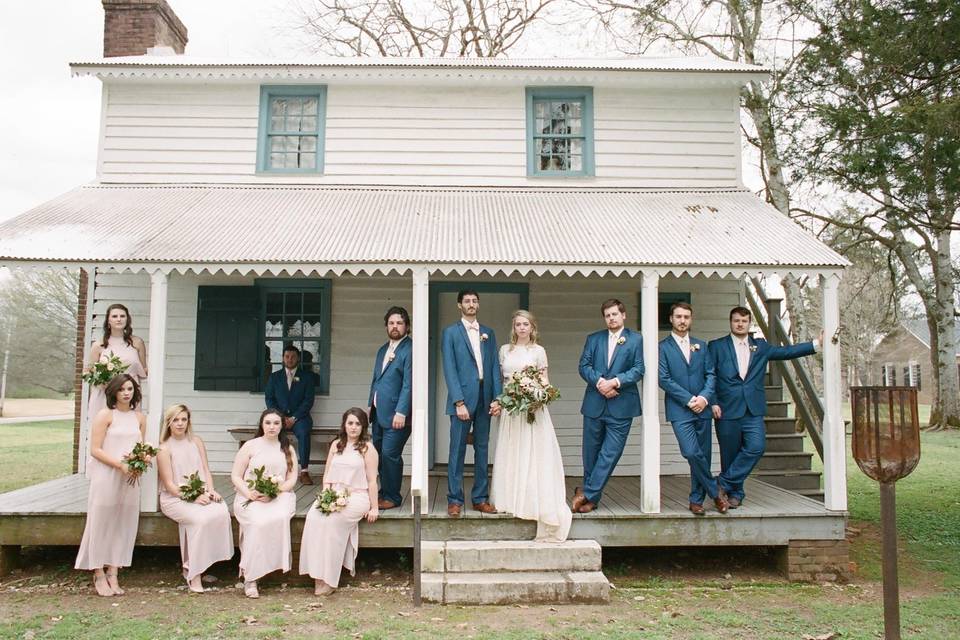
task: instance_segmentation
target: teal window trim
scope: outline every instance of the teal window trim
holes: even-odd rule
[[[527,157],[527,175],[531,177],[590,177],[595,175],[594,148],[594,130],[593,87],[567,87],[553,88],[526,87],[526,135]],[[582,171],[572,171],[539,170],[537,160],[536,141],[544,137],[559,137],[578,138],[582,136],[564,135],[553,135],[545,136],[535,129],[535,100],[582,100],[582,126],[583,150]]]
[[[258,132],[257,153],[257,173],[294,174],[322,174],[324,170],[325,141],[326,99],[327,88],[323,85],[261,85]],[[271,120],[270,99],[282,96],[315,97],[318,103],[316,133],[316,166],[312,168],[273,168],[270,164],[270,149],[269,138],[274,135],[304,136],[304,132],[298,132],[270,131]]]
[[[321,356],[318,362],[314,363],[319,379],[315,389],[316,395],[329,395],[331,352],[331,302],[332,281],[328,279],[257,278],[254,285],[260,291],[260,315],[258,345],[266,345],[267,296],[271,293],[321,293],[321,309],[320,318],[322,329],[321,336],[301,336],[300,342],[318,342]],[[263,392],[266,379],[270,373],[269,366],[262,349],[258,349],[258,390]],[[297,342],[297,337],[293,337],[289,340],[283,338],[283,342]]]

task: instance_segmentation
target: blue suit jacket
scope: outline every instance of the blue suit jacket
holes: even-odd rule
[[[482,399],[483,404],[482,409],[488,406],[501,392],[502,387],[497,348],[494,330],[480,324],[480,334],[487,334],[487,340],[481,340],[480,346],[483,364],[484,398],[478,398],[478,390],[479,374],[473,350],[463,323],[459,320],[442,331],[442,354],[444,374],[447,390],[446,415],[456,415],[455,403],[462,400],[472,413]]]
[[[311,411],[315,398],[314,375],[299,368],[290,389],[288,389],[285,368],[281,369],[270,374],[265,393],[265,403],[267,408],[277,409],[286,416],[292,416],[298,421],[305,420],[312,426]]]
[[[375,361],[368,402],[368,406],[372,406],[375,394],[377,402],[376,421],[385,429],[391,428],[394,414],[399,413],[406,417],[405,424],[409,427],[411,423],[412,383],[412,339],[408,337],[399,342],[394,352],[394,359],[383,368],[383,362],[389,346],[389,341],[378,350]]]
[[[644,375],[642,335],[625,327],[621,334],[625,344],[616,345],[609,368],[607,365],[608,331],[604,330],[590,334],[586,340],[579,364],[579,372],[582,379],[587,383],[581,408],[581,414],[591,418],[598,418],[607,410],[612,417],[622,419],[631,418],[641,415],[641,400],[637,384]],[[608,400],[596,389],[596,384],[601,377],[607,379],[618,378],[620,382],[619,396]]]
[[[754,416],[766,416],[766,402],[764,385],[767,362],[771,360],[788,360],[816,353],[812,342],[775,347],[762,339],[749,338],[749,344],[757,348],[751,352],[746,379],[741,379],[733,340],[729,335],[709,342],[709,349],[716,373],[716,402],[721,408],[721,419],[738,419],[749,413]]]
[[[710,418],[709,405],[714,402],[715,388],[715,375],[714,366],[705,341],[690,336],[690,363],[688,364],[672,334],[660,341],[658,365],[659,387],[665,391],[665,406],[666,420],[671,421]],[[687,405],[691,398],[696,396],[703,396],[708,402],[708,407],[700,414],[694,413]]]

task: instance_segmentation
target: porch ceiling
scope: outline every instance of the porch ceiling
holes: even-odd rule
[[[648,267],[703,272],[741,266],[785,272],[842,268],[848,261],[748,191],[653,191],[614,189],[466,188],[196,185],[93,185],[80,187],[0,225],[0,260],[19,262],[186,264],[209,267],[246,264],[430,265],[455,268],[462,265],[525,266],[573,265],[608,269]]]

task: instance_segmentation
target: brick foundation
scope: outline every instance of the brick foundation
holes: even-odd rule
[[[74,404],[73,462],[73,473],[77,473],[79,469],[79,461],[81,437],[81,411],[83,402],[82,383],[81,375],[84,367],[84,350],[86,338],[86,320],[88,297],[88,273],[81,268],[79,272],[78,304],[76,317],[77,321],[75,351]]]
[[[789,580],[799,582],[845,582],[850,578],[849,555],[849,546],[847,540],[791,540],[788,546],[781,549],[780,568]]]

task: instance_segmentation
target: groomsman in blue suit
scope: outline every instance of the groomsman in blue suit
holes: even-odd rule
[[[412,341],[408,336],[410,321],[408,310],[395,306],[387,310],[384,319],[388,340],[378,351],[376,355],[368,402],[368,412],[372,429],[372,441],[379,454],[380,487],[378,505],[382,511],[398,507],[402,500],[400,492],[403,467],[402,452],[411,432],[412,368]]]
[[[286,344],[282,354],[284,367],[270,374],[265,391],[265,403],[267,408],[279,410],[284,417],[284,428],[294,431],[297,441],[297,452],[300,463],[300,483],[309,485],[314,484],[308,472],[311,443],[312,419],[310,412],[315,398],[314,376],[309,372],[302,371],[299,367],[300,357],[300,350],[291,344]]]
[[[770,360],[788,360],[814,354],[819,347],[819,340],[793,345],[774,347],[762,339],[755,339],[749,335],[751,311],[739,306],[732,309],[729,315],[731,334],[709,342],[709,351],[714,363],[717,378],[715,403],[712,408],[721,458],[721,473],[718,479],[722,491],[728,499],[730,508],[738,508],[745,498],[744,482],[765,452],[765,419],[766,414],[765,379],[767,364]]]
[[[496,338],[493,330],[478,323],[479,297],[477,291],[465,290],[458,293],[457,302],[462,318],[442,331],[442,354],[444,375],[448,393],[445,413],[451,417],[448,469],[448,516],[460,517],[464,505],[463,472],[468,433],[473,424],[474,468],[474,482],[472,494],[473,508],[484,513],[496,513],[495,508],[489,503],[488,452],[490,417],[500,414],[500,405],[496,399],[502,392]]]
[[[590,334],[586,340],[579,364],[579,374],[587,384],[581,408],[583,420],[582,454],[584,473],[583,488],[576,487],[571,507],[574,512],[589,513],[598,506],[604,488],[621,456],[634,417],[641,415],[641,401],[637,384],[644,375],[641,334],[625,328],[626,313],[624,304],[616,299],[609,299],[600,306],[607,329]]]
[[[689,464],[691,479],[691,491],[689,497],[689,510],[695,515],[705,515],[703,503],[706,494],[712,498],[718,512],[726,513],[729,506],[726,500],[720,493],[717,478],[711,474],[711,438],[712,417],[709,408],[715,394],[715,370],[705,342],[689,335],[693,312],[691,305],[684,302],[675,302],[670,311],[671,334],[659,342],[659,386],[665,391],[665,416],[671,423],[682,454]]]

